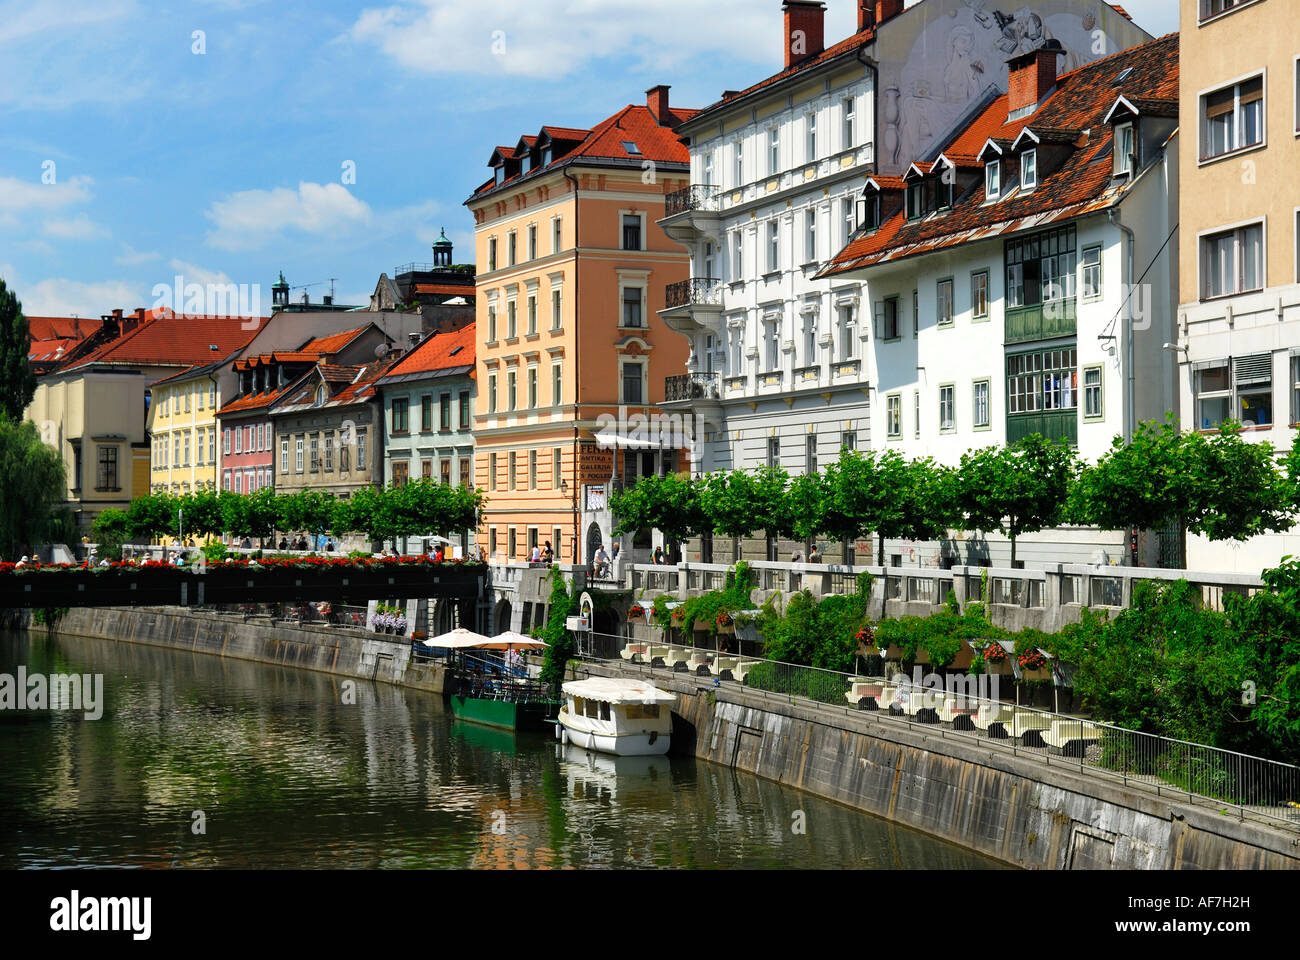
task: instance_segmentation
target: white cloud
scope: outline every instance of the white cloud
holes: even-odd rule
[[[213,284],[223,286],[231,282],[229,276],[223,271],[212,271],[207,269],[179,259],[173,258],[169,263],[170,268],[183,277],[185,284],[195,283],[203,285]]]
[[[90,220],[83,212],[72,219],[52,220],[47,222],[44,227],[44,233],[49,236],[64,239],[84,240],[110,236],[108,229]]]
[[[147,306],[151,301],[145,298],[139,289],[123,280],[110,280],[87,282],[61,278],[48,278],[32,284],[27,284],[21,280],[11,266],[0,265],[0,274],[22,302],[24,314],[32,316],[61,316],[98,317],[118,307],[128,312],[139,306]]]
[[[20,180],[12,177],[0,177],[0,213],[9,211],[35,209],[42,210],[54,210],[89,201],[92,195],[89,188],[93,181],[90,177],[75,176],[65,181],[59,181],[52,184]]]
[[[124,18],[135,12],[136,6],[132,0],[43,0],[39,3],[23,2],[0,3],[0,45],[17,40],[25,40],[49,31],[57,31],[64,36],[78,27],[98,26],[108,21]]]
[[[207,235],[207,242],[212,246],[231,251],[257,250],[287,229],[318,235],[342,233],[357,225],[369,223],[373,213],[368,205],[355,197],[342,185],[334,183],[320,184],[302,181],[296,190],[285,188],[241,191],[213,203],[205,214],[216,226]]]
[[[115,263],[119,265],[128,266],[135,266],[158,259],[161,255],[156,252],[137,252],[128,244],[123,244],[124,252],[123,254],[115,258]]]
[[[663,69],[685,63],[704,53],[719,52],[765,60],[779,55],[782,21],[777,6],[760,15],[752,0],[655,0],[589,0],[561,15],[552,5],[531,0],[481,0],[475,3],[449,3],[438,0],[413,0],[363,11],[349,32],[352,40],[374,45],[407,69],[426,74],[512,75],[551,79],[563,76],[596,59],[634,59],[643,68]],[[827,19],[827,40],[848,35],[832,31],[839,17]]]

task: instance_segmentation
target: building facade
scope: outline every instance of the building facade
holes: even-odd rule
[[[457,330],[433,332],[397,362],[377,381],[384,418],[384,478],[387,485],[399,485],[415,478],[430,478],[445,484],[475,485],[473,420],[476,331],[473,323]],[[432,544],[432,534],[450,539],[452,556],[473,556],[478,543],[475,530],[457,531],[428,531],[429,537],[413,537],[403,546],[406,551],[425,552]]]
[[[740,92],[732,91],[680,127],[690,146],[692,187],[670,197],[663,228],[692,252],[692,280],[671,291],[664,321],[691,341],[687,370],[667,384],[667,409],[684,414],[694,430],[695,472],[779,465],[795,473],[816,470],[844,449],[880,447],[872,403],[880,394],[868,348],[874,316],[857,277],[818,273],[863,225],[868,180],[896,184],[913,160],[932,155],[1008,84],[1005,58],[1056,41],[1063,61],[1078,65],[1145,39],[1147,35],[1114,9],[1103,3],[1047,3],[1003,17],[959,0],[928,0],[904,10],[902,2],[859,2],[857,33],[836,45],[824,45],[824,3],[790,0],[783,5],[784,70]],[[698,559],[777,559],[799,544],[730,542],[719,552],[706,536],[693,556]],[[852,562],[855,546],[847,543],[831,555]]]
[[[1181,111],[1183,116],[1179,316],[1174,349],[1179,365],[1183,428],[1210,432],[1229,419],[1244,424],[1248,441],[1269,443],[1281,454],[1291,450],[1300,418],[1300,30],[1294,5],[1268,0],[1180,0]],[[1195,569],[1253,572],[1277,564],[1284,555],[1300,555],[1300,530],[1234,543],[1214,543],[1190,534],[1187,539],[1187,564]]]
[[[1165,347],[1173,335],[1177,283],[1178,37],[1169,36],[1057,76],[1061,52],[1050,47],[1012,58],[1010,93],[996,96],[934,156],[917,158],[901,178],[870,178],[864,191],[864,228],[821,275],[862,281],[870,322],[862,329],[864,374],[874,384],[871,420],[874,446],[955,466],[968,449],[1013,443],[1031,434],[1069,442],[1086,460],[1097,460],[1118,436],[1130,438],[1138,424],[1179,410],[1173,361]],[[1140,541],[1135,559],[1129,533],[1073,528],[1021,537],[1018,554],[1029,566],[1055,562],[1159,562],[1162,543],[1160,536]],[[886,542],[886,562],[896,565],[1006,563],[1010,545],[999,535],[964,532],[943,543]]]
[[[613,520],[605,500],[612,485],[676,466],[673,450],[628,447],[619,419],[655,414],[667,375],[682,371],[688,351],[684,340],[667,330],[659,316],[669,287],[688,278],[687,256],[659,227],[666,195],[688,184],[688,154],[674,129],[694,112],[669,106],[668,87],[655,87],[644,106],[629,105],[589,130],[548,126],[510,146],[497,147],[489,162],[495,174],[466,201],[476,220],[477,291],[476,398],[474,421],[478,483],[489,499],[479,541],[496,563],[527,559],[533,546],[550,542],[558,561],[586,563],[599,545],[611,543]]]
[[[226,364],[226,358],[216,362],[192,368],[150,384],[151,401],[148,430],[150,437],[150,488],[152,492],[180,494],[217,489],[217,428],[218,382],[221,368]]]

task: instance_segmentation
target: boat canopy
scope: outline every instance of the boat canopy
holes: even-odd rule
[[[638,704],[649,705],[660,703],[675,703],[676,695],[657,688],[648,682],[632,679],[594,677],[589,679],[564,683],[562,689],[565,694],[599,702]]]

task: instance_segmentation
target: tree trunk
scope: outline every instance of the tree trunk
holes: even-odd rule
[[[878,549],[877,552],[877,565],[883,567],[885,563],[884,542],[884,536],[877,534]]]
[[[1012,569],[1016,569],[1016,536],[1013,532],[1010,537],[1011,547],[1011,565]]]

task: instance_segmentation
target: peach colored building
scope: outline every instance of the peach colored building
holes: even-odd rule
[[[610,489],[640,476],[682,468],[682,452],[617,427],[619,417],[652,416],[663,398],[666,378],[683,373],[689,350],[683,338],[667,329],[657,312],[665,307],[667,287],[689,281],[689,255],[660,229],[666,195],[688,185],[690,156],[673,129],[696,112],[669,107],[668,87],[651,88],[645,105],[629,105],[588,130],[549,126],[491,153],[493,176],[466,201],[476,220],[477,294],[477,396],[474,421],[477,485],[489,497],[478,539],[494,562],[523,561],[549,541],[559,562],[587,563],[600,543],[611,549],[613,521],[606,504]]]

